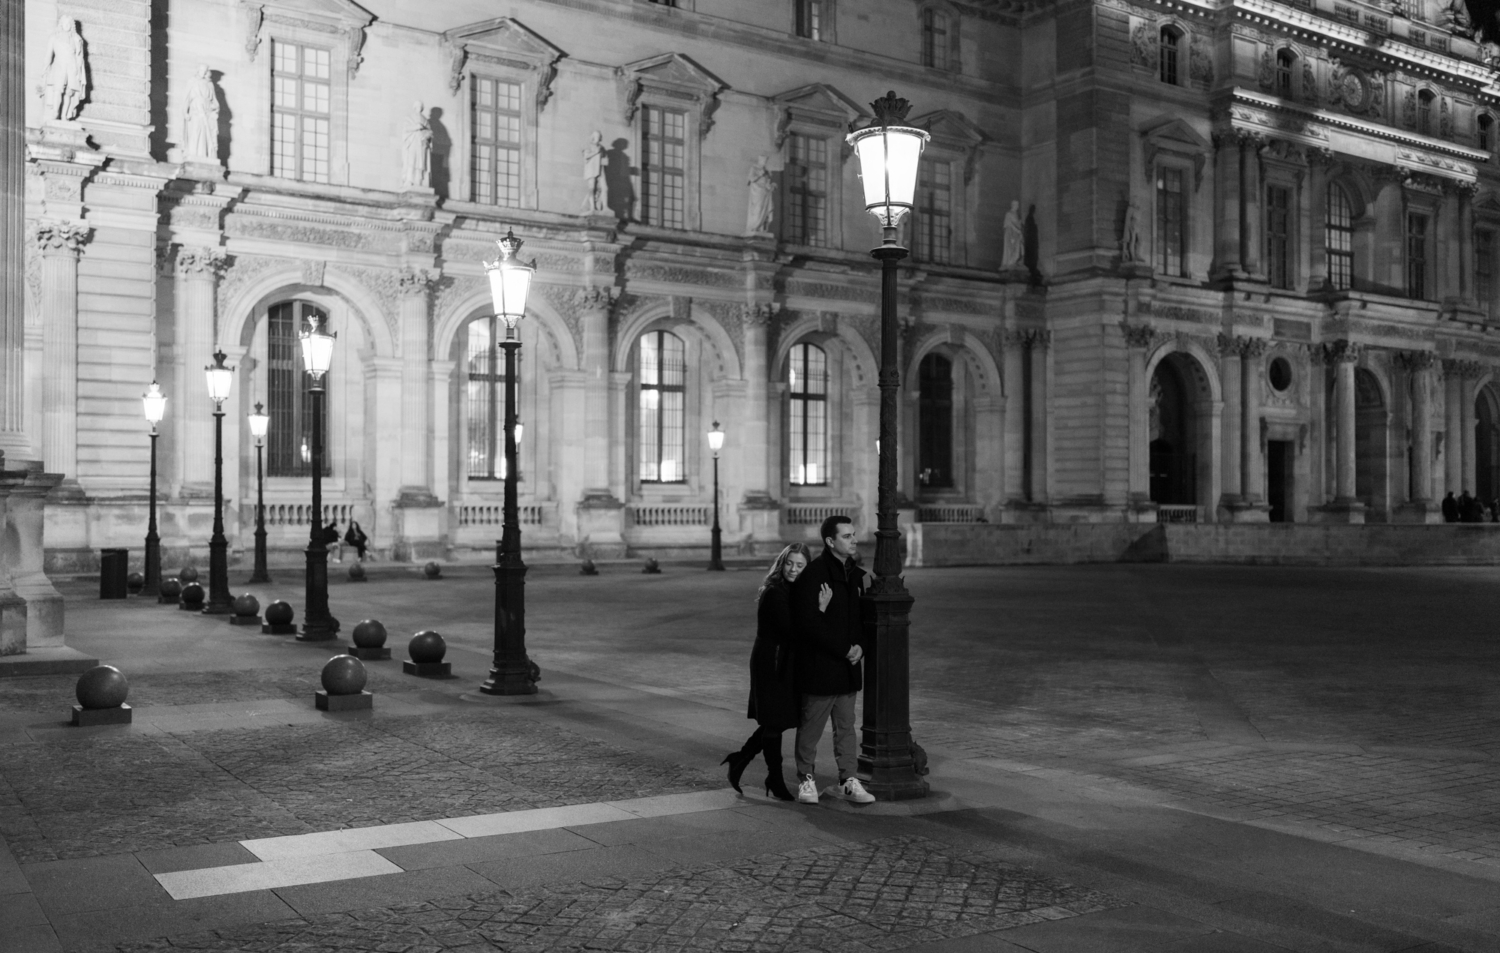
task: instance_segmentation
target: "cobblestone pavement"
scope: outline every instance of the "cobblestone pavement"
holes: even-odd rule
[[[165,733],[93,733],[65,741],[0,743],[0,832],[21,863],[49,860],[598,801],[722,787],[722,775],[705,767],[688,768],[596,741],[566,729],[501,710],[481,708],[427,716]]]
[[[897,949],[928,941],[979,934],[1122,907],[1120,900],[920,837],[901,836],[850,846],[831,846],[758,856],[749,860],[676,869],[655,876],[557,886],[514,895],[501,892],[314,917],[119,946],[120,953],[160,953],[177,950],[274,953],[320,953],[324,951],[550,951],[613,950],[816,951],[820,953]]]

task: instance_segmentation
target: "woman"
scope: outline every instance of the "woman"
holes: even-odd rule
[[[782,777],[781,735],[784,730],[796,728],[799,718],[799,700],[793,687],[790,586],[810,562],[811,554],[806,544],[794,543],[784,548],[773,562],[758,592],[757,633],[750,660],[751,686],[747,717],[756,720],[760,725],[739,751],[729,753],[721,764],[729,764],[729,783],[739,792],[741,775],[757,754],[763,753],[768,770],[766,794],[787,801],[794,800]]]
[[[351,522],[344,538],[344,542],[355,548],[357,553],[357,559],[361,562],[365,560],[368,538],[356,520]]]

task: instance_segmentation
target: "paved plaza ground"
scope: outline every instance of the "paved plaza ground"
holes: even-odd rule
[[[743,714],[758,572],[746,565],[718,575],[674,564],[657,576],[617,563],[588,578],[567,567],[535,567],[528,578],[528,649],[543,669],[542,693],[525,699],[472,700],[486,671],[493,587],[485,571],[456,568],[438,582],[377,562],[366,585],[336,579],[330,600],[346,631],[365,616],[385,622],[398,660],[368,663],[374,712],[326,714],[312,707],[319,669],[332,650],[142,601],[98,602],[95,583],[67,583],[69,643],[126,671],[136,718],[130,727],[66,728],[73,677],[0,679],[0,953],[66,951],[894,950],[1067,952],[1500,951],[1500,571],[1492,569],[1298,569],[1156,565],[913,570],[912,711],[937,795],[919,808],[781,805],[757,791],[765,769],[749,768],[743,797],[728,789],[717,762],[750,731]],[[426,627],[447,637],[455,679],[421,680],[400,673],[406,638]],[[299,575],[285,569],[256,595],[302,603]],[[819,766],[833,769],[827,738]]]

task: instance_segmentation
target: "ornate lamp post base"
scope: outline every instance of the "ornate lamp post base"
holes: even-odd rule
[[[865,657],[865,698],[859,767],[866,789],[880,801],[924,798],[930,792],[927,782],[916,774],[909,727],[908,654],[909,615],[914,599],[905,589],[900,576],[876,581],[873,591],[865,596],[873,611],[866,623],[876,650]]]
[[[340,627],[339,621],[330,614],[327,604],[327,549],[310,546],[306,551],[306,591],[308,595],[308,604],[304,611],[304,621],[300,633],[295,637],[299,641],[327,641],[335,638]]]

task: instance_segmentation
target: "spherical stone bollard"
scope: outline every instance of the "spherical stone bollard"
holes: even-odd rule
[[[233,614],[230,619],[231,624],[242,625],[262,625],[259,614],[260,606],[258,599],[251,593],[245,593],[233,599]]]
[[[166,604],[178,604],[182,589],[182,583],[175,577],[171,577],[161,582],[159,601]]]
[[[433,630],[424,630],[415,634],[409,643],[408,650],[411,660],[403,662],[403,672],[421,677],[442,678],[451,677],[451,663],[443,661],[446,651],[446,643],[440,634]]]
[[[193,566],[184,566],[180,571],[178,575],[179,580],[185,584],[195,582],[199,579],[198,571]]]
[[[423,567],[423,572],[428,579],[436,579],[441,577],[441,567],[434,561],[430,561]]]
[[[138,594],[143,590],[145,582],[144,575],[138,572],[130,572],[127,577],[127,588],[130,594]]]
[[[594,562],[590,559],[585,558],[580,565],[580,574],[588,576],[598,575],[598,570]]]
[[[356,625],[352,633],[352,645],[348,654],[362,660],[386,660],[391,658],[391,650],[386,646],[387,630],[380,621],[367,618]]]
[[[101,665],[90,669],[81,675],[75,687],[75,695],[79,703],[73,707],[71,725],[86,726],[108,724],[127,724],[131,722],[131,709],[125,702],[129,688],[128,681],[118,668],[110,665]]]
[[[645,574],[659,574],[661,571],[658,562],[655,558],[647,557],[642,572]]]
[[[267,606],[264,616],[266,621],[262,626],[262,633],[267,634],[296,634],[296,626],[292,623],[293,617],[292,607],[286,602],[282,600],[276,600]]]
[[[319,710],[339,711],[371,709],[373,696],[364,690],[367,680],[367,674],[363,662],[351,655],[333,656],[324,666],[321,673],[322,690],[315,693],[315,705]]]
[[[186,611],[200,611],[205,598],[205,593],[202,585],[196,582],[188,582],[182,586],[179,604],[179,608]]]
[[[348,578],[354,582],[362,582],[367,581],[366,572],[362,563],[357,561],[348,568]]]

